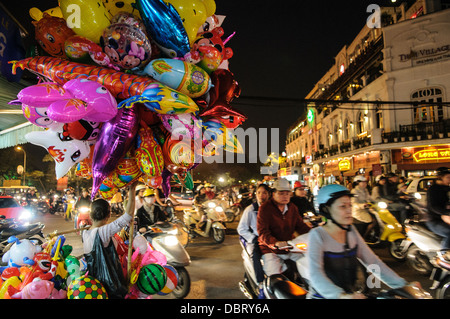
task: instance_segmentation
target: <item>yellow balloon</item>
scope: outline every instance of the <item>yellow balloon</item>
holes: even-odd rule
[[[171,3],[177,11],[183,21],[183,25],[185,29],[188,36],[191,47],[197,36],[197,30],[201,27],[208,17],[207,12],[208,12],[203,0],[168,0],[167,2]]]
[[[133,6],[136,2],[136,0],[103,0],[104,5],[106,8],[108,15],[109,18],[111,19],[120,12],[125,12],[130,13],[134,15],[139,18],[140,18],[140,14],[138,10],[138,9]]]
[[[216,10],[216,4],[214,0],[202,0],[205,6],[207,11],[206,13],[208,17],[214,15]]]
[[[29,12],[30,16],[36,21],[38,21],[42,19],[43,17],[43,13],[47,13],[52,16],[60,18],[64,18],[63,17],[60,7],[57,7],[46,10],[43,12],[39,9],[35,7],[34,7],[29,10]]]
[[[107,11],[102,1],[100,0],[60,0],[59,3],[63,16],[67,23],[68,27],[72,28],[75,33],[88,39],[98,44],[104,29],[110,25],[110,20],[107,15]]]

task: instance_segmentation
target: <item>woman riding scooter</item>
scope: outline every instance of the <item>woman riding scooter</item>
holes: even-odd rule
[[[361,175],[357,175],[354,179],[354,188],[350,191],[353,195],[352,199],[352,213],[354,220],[355,226],[361,234],[366,241],[367,236],[370,232],[376,225],[376,219],[369,211],[369,203],[373,201],[367,189],[367,179]]]
[[[358,258],[365,265],[377,266],[379,270],[373,274],[393,289],[405,287],[408,283],[400,277],[378,258],[366,244],[352,224],[353,220],[351,199],[354,195],[342,185],[333,184],[323,187],[318,193],[317,199],[320,213],[327,218],[326,224],[312,229],[309,233],[308,252],[307,256],[309,265],[310,290],[308,294],[308,298],[343,299],[366,299],[365,295],[354,291],[354,286],[357,280]]]

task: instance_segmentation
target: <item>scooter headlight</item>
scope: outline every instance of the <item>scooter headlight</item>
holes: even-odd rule
[[[216,206],[217,205],[213,202],[209,202],[208,205],[209,208],[215,208]]]
[[[178,240],[176,236],[170,235],[171,236],[166,236],[159,238],[159,241],[161,241],[161,243],[167,246],[174,246],[178,244]]]
[[[89,208],[87,207],[81,207],[79,210],[80,213],[85,213],[89,212]]]
[[[414,192],[414,197],[418,200],[422,199],[422,197],[420,193],[416,192],[415,194]]]
[[[19,218],[19,221],[23,222],[27,222],[31,219],[32,215],[32,213],[27,209],[23,209],[21,215],[20,213],[18,220]]]
[[[387,208],[387,204],[384,202],[378,202],[378,204],[377,204],[380,209],[386,209]]]
[[[215,211],[220,213],[224,211],[222,207],[221,206],[217,206],[216,208],[215,206]]]
[[[178,234],[178,230],[179,229],[175,228],[169,231],[167,231],[167,234],[173,235],[177,235]]]

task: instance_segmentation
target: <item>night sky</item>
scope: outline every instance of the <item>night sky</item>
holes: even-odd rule
[[[234,100],[233,107],[248,115],[248,120],[241,126],[245,129],[250,127],[261,128],[280,128],[280,151],[284,150],[284,142],[287,128],[303,115],[304,108],[300,104],[277,99],[302,99],[307,95],[314,85],[334,63],[334,58],[344,45],[348,45],[361,30],[370,14],[366,12],[369,4],[392,5],[390,1],[364,0],[322,0],[306,1],[302,0],[274,1],[263,0],[257,1],[216,0],[216,14],[227,16],[222,26],[226,37],[235,32],[235,36],[226,44],[233,49],[234,55],[229,61],[229,68],[242,89],[241,97]],[[28,14],[28,9],[35,6],[43,10],[57,5],[57,1],[45,0],[21,0],[20,2],[0,0],[25,27],[32,30],[31,19]]]

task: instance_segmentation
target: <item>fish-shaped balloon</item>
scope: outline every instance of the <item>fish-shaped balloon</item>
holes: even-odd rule
[[[119,109],[124,107],[129,108],[138,103],[142,103],[149,109],[160,114],[177,114],[197,112],[199,110],[197,104],[188,96],[178,92],[160,83],[152,83],[145,88],[141,95],[133,96],[119,103],[118,107]]]

